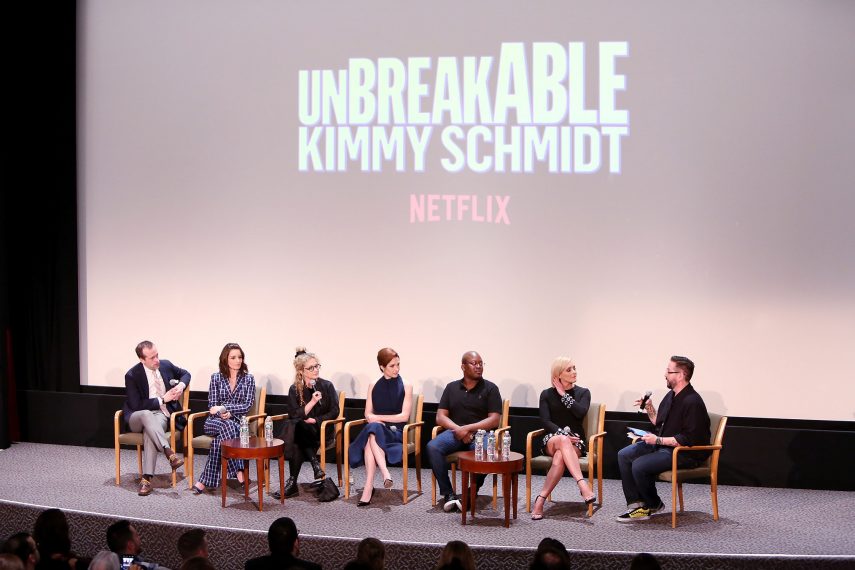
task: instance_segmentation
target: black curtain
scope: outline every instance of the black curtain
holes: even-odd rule
[[[76,392],[80,390],[77,243],[76,70],[76,1],[61,0],[4,3],[0,11],[3,20],[4,88],[6,122],[2,170],[0,261],[0,325],[4,328],[1,348],[4,416],[9,419],[17,418],[16,409],[9,409],[9,394],[21,389]]]

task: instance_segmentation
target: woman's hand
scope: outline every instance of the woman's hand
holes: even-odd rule
[[[566,392],[563,386],[560,381],[556,378],[552,378],[552,385],[557,391],[560,397],[564,396]]]
[[[317,422],[315,418],[307,418],[303,421],[308,424],[316,424]]]
[[[380,420],[378,415],[371,413],[365,413],[365,418],[368,422],[369,423],[382,423],[382,420]]]

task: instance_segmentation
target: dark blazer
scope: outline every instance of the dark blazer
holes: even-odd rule
[[[322,570],[322,566],[312,562],[299,559],[292,556],[282,556],[268,555],[248,560],[245,564],[245,570]]]
[[[141,410],[150,410],[155,411],[160,408],[157,398],[149,398],[149,387],[147,377],[142,363],[138,363],[125,374],[126,394],[126,401],[123,407],[123,414],[126,426],[133,412]],[[189,372],[173,364],[167,360],[160,360],[160,374],[164,381],[166,391],[170,389],[170,380],[175,379],[184,384],[185,390],[189,385],[191,377]],[[181,410],[180,400],[165,403],[167,408],[171,413]]]

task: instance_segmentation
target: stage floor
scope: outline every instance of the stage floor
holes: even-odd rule
[[[189,527],[251,532],[254,550],[263,549],[265,532],[272,521],[283,515],[295,519],[304,542],[311,546],[313,539],[333,538],[357,541],[368,536],[403,545],[443,545],[454,538],[478,547],[519,552],[533,550],[544,536],[557,537],[573,552],[628,554],[644,551],[664,555],[698,555],[720,559],[797,560],[855,563],[855,516],[855,493],[843,492],[719,486],[720,521],[712,520],[708,485],[684,485],[686,512],[678,515],[678,528],[670,528],[670,510],[641,523],[619,523],[614,518],[625,509],[619,480],[604,480],[604,504],[589,519],[572,480],[564,479],[554,493],[543,520],[533,522],[525,511],[525,475],[519,479],[519,515],[508,530],[503,527],[503,513],[492,510],[490,504],[490,478],[480,492],[478,517],[474,525],[461,526],[459,513],[449,514],[431,505],[430,470],[422,470],[423,493],[416,496],[415,469],[410,472],[411,500],[404,506],[401,501],[401,468],[391,468],[396,488],[392,490],[376,489],[371,506],[358,508],[356,504],[364,470],[355,470],[355,487],[350,498],[321,504],[303,487],[299,496],[287,499],[284,506],[266,496],[263,512],[257,512],[254,463],[249,502],[244,502],[242,488],[230,484],[227,507],[222,509],[219,492],[193,497],[180,469],[178,487],[171,488],[165,460],[159,457],[154,493],[148,497],[137,496],[135,451],[123,450],[121,486],[115,486],[113,449],[20,443],[0,452],[0,500],[11,506],[53,507],[115,519],[124,518]],[[9,528],[9,519],[0,516],[0,528],[6,533],[30,529]],[[661,483],[659,492],[670,509],[670,486]],[[539,491],[544,479],[535,475],[532,491],[533,497]],[[304,464],[301,481],[308,483],[312,470]],[[196,473],[201,471],[207,456],[196,456]],[[218,568],[243,567],[231,561],[220,561]],[[335,477],[335,464],[328,464],[327,472]],[[278,475],[274,474],[274,484],[278,489]]]

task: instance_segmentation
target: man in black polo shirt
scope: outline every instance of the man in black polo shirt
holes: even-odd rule
[[[710,441],[710,425],[708,413],[703,400],[690,383],[695,364],[686,357],[672,356],[666,369],[665,379],[669,391],[663,399],[658,414],[649,398],[645,404],[649,419],[655,426],[654,432],[646,434],[635,443],[620,450],[618,460],[628,510],[616,518],[620,522],[647,520],[652,515],[662,510],[664,506],[656,491],[655,483],[659,473],[671,469],[673,448],[677,446],[708,445]],[[709,452],[680,452],[678,468],[692,468],[704,461]],[[640,405],[641,399],[634,404]]]
[[[471,351],[463,354],[462,361],[463,378],[447,385],[439,402],[436,419],[436,424],[446,429],[427,444],[427,454],[443,500],[443,508],[447,513],[461,507],[460,499],[453,493],[445,456],[456,451],[474,449],[474,434],[480,429],[491,430],[499,427],[502,404],[500,393],[496,385],[482,377],[484,365],[482,358],[477,352]],[[481,487],[486,476],[478,474],[476,486]]]

